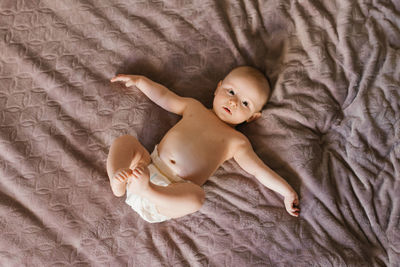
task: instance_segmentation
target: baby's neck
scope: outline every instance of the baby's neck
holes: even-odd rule
[[[218,116],[212,108],[207,110],[211,111],[221,122],[222,122],[227,125],[235,129],[235,127],[238,125],[234,124],[231,124],[224,121],[219,117]]]

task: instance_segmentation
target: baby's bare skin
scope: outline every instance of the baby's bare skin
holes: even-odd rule
[[[107,164],[111,186],[115,195],[123,195],[126,189],[150,199],[155,203],[162,214],[171,217],[179,217],[198,210],[204,200],[204,192],[201,187],[223,162],[233,158],[245,170],[256,177],[262,184],[284,196],[285,206],[290,215],[298,216],[299,212],[297,194],[287,182],[262,162],[254,152],[248,139],[241,133],[235,130],[234,126],[245,121],[251,121],[261,116],[260,110],[268,98],[269,88],[264,88],[262,84],[246,74],[246,68],[238,68],[230,73],[224,80],[219,83],[215,93],[213,107],[210,111],[197,100],[177,96],[166,88],[142,76],[130,75],[119,75],[113,78],[112,82],[123,82],[127,87],[136,86],[153,101],[168,111],[181,115],[181,120],[172,128],[166,134],[158,146],[158,152],[161,159],[171,170],[184,179],[193,183],[173,184],[164,188],[149,183],[149,175],[146,167],[150,162],[148,154],[134,137],[126,136],[117,140],[110,150],[109,158]],[[117,169],[117,165],[126,167]],[[175,206],[173,210],[166,207]]]
[[[181,177],[202,186],[223,162],[233,157],[235,151],[241,143],[245,141],[245,137],[239,132],[235,130],[230,126],[222,122],[215,114],[212,110],[208,110],[198,101],[192,99],[191,103],[185,111],[181,120],[172,128],[167,133],[161,141],[158,147],[159,155],[164,162]]]

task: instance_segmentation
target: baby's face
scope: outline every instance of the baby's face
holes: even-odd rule
[[[267,100],[268,94],[265,88],[253,77],[239,72],[235,72],[228,75],[223,81],[218,84],[213,103],[213,110],[218,117],[225,122],[232,125],[237,125],[245,121],[249,122],[257,118],[261,115],[260,111]]]

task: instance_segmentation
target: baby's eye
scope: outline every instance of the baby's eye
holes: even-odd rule
[[[235,93],[233,90],[229,89],[228,92],[228,94],[232,96],[236,94]]]
[[[247,101],[243,101],[242,104],[246,107],[248,107],[249,103]]]

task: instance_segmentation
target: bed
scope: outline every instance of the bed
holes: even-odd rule
[[[0,8],[0,266],[400,266],[400,5],[398,1],[373,0],[223,1],[212,0],[134,1],[121,0],[101,1],[1,0]],[[244,171],[232,160],[225,162],[205,184],[206,201],[201,210],[191,215],[158,224],[145,223],[121,198],[113,197],[105,168],[108,150],[113,140],[124,134],[135,135],[150,152],[179,117],[161,109],[136,90],[127,91],[121,85],[109,83],[109,79],[119,73],[141,74],[163,84],[179,95],[199,99],[206,107],[211,107],[213,93],[218,82],[233,68],[242,65],[255,66],[268,76],[273,86],[271,98],[260,119],[237,128],[247,135],[259,157],[294,187],[301,199],[301,216],[295,219],[285,212],[281,196],[264,187]]]

